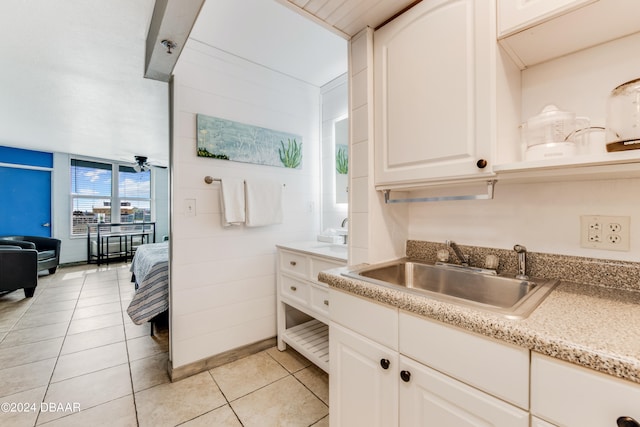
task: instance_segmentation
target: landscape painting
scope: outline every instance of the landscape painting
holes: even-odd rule
[[[202,157],[207,157],[248,163],[300,169],[302,162],[302,136],[241,123],[229,120],[197,114],[197,156]]]

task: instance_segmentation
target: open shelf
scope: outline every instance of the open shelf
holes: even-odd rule
[[[314,319],[302,324],[286,329],[282,335],[282,340],[326,372],[329,373],[329,333],[327,324]]]

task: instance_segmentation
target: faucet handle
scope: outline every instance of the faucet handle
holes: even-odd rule
[[[522,246],[523,245],[516,244],[513,249],[518,253],[525,253],[526,251],[526,247]]]

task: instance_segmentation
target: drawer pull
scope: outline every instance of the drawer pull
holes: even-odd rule
[[[324,302],[324,305],[328,306],[329,305],[329,301],[327,300],[322,301]]]
[[[295,261],[290,261],[290,265],[292,266],[296,266],[297,264],[297,262]]]
[[[292,291],[296,291],[297,289],[297,287],[295,286],[290,286],[290,288]]]
[[[400,373],[400,375],[401,379],[405,382],[409,382],[410,380],[411,375],[409,371],[403,370]]]
[[[634,419],[632,417],[622,416],[624,417],[619,417],[617,420],[617,426],[620,427],[640,427],[640,423],[639,423]]]
[[[381,359],[380,362],[381,367],[386,370],[390,367],[390,361],[387,359]]]

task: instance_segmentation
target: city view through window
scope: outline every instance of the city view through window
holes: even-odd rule
[[[127,166],[96,162],[72,159],[71,166],[72,222],[72,234],[87,234],[87,224],[119,222],[124,223],[139,223],[151,221],[151,171],[137,173],[132,167]],[[117,180],[118,185],[114,188],[113,180]],[[116,205],[119,209],[113,210]]]

